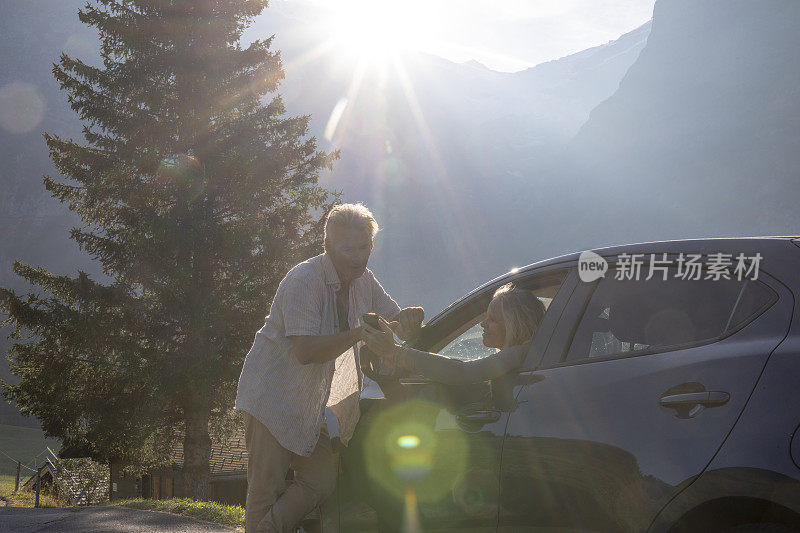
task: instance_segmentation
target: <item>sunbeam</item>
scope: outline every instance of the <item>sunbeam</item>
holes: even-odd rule
[[[409,107],[426,150],[434,166],[436,184],[430,190],[434,191],[439,197],[436,203],[443,208],[438,211],[438,215],[444,217],[443,229],[451,234],[457,234],[461,237],[453,242],[456,247],[457,257],[462,258],[465,269],[470,269],[470,258],[474,256],[477,245],[474,238],[463,228],[469,228],[475,223],[468,219],[457,194],[449,180],[447,169],[436,146],[436,143],[419,104],[413,86],[402,62],[396,59],[393,64]],[[479,216],[478,213],[470,213],[471,217]],[[470,275],[478,275],[473,270]]]

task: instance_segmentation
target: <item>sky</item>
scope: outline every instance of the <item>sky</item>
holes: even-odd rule
[[[265,16],[272,10],[295,13],[302,12],[308,23],[318,26],[351,53],[380,53],[386,49],[405,48],[434,54],[456,62],[475,60],[495,70],[513,72],[611,41],[651,19],[655,0],[344,0],[272,0]]]

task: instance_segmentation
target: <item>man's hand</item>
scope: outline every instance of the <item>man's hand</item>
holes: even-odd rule
[[[395,321],[392,328],[399,338],[408,341],[412,339],[416,336],[420,329],[425,316],[423,308],[419,307],[409,307],[401,310],[395,318],[397,325],[394,327]]]

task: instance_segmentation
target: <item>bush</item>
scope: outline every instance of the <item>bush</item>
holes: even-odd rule
[[[71,496],[77,505],[91,505],[105,502],[109,500],[109,487],[110,473],[108,465],[95,462],[88,458],[72,458],[60,460],[57,465],[58,491],[66,496]]]

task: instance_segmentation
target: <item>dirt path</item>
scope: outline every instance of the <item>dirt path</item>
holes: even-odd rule
[[[29,533],[39,532],[134,533],[159,532],[194,533],[232,533],[234,529],[187,517],[172,514],[115,507],[86,507],[42,509],[7,507],[0,506],[0,532]]]

